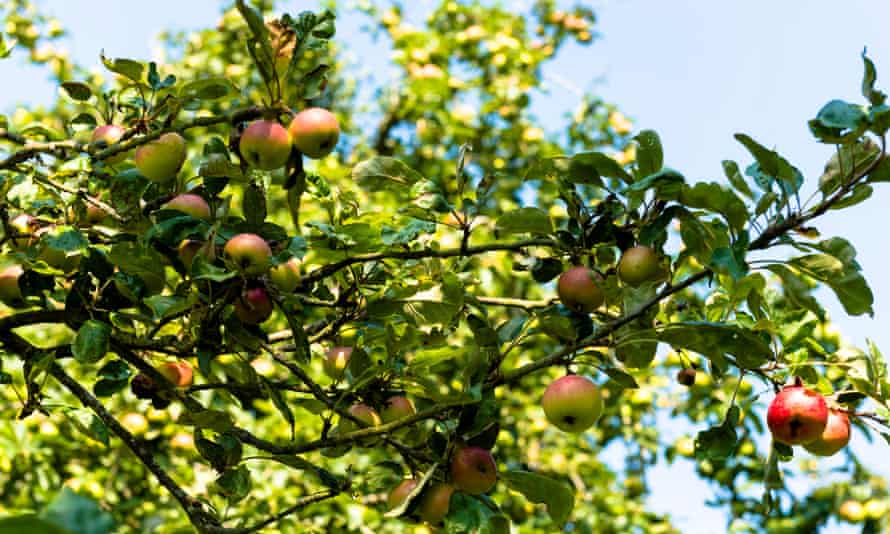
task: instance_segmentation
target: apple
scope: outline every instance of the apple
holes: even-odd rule
[[[258,120],[249,124],[246,129],[242,132],[239,143],[240,153],[250,165],[259,169],[269,171],[277,169],[285,165],[291,152],[291,138],[288,130],[276,121]]]
[[[201,250],[204,245],[202,241],[191,239],[183,239],[180,243],[177,249],[179,259],[189,271],[194,260],[194,259]]]
[[[442,522],[449,512],[451,497],[455,490],[454,486],[443,483],[436,483],[432,487],[425,489],[420,497],[420,502],[417,511],[422,520],[432,525],[437,525]]]
[[[340,131],[337,119],[330,111],[322,108],[315,107],[303,110],[295,115],[288,128],[289,133],[297,149],[308,157],[315,159],[321,158],[333,151],[339,138]]]
[[[186,143],[183,137],[177,133],[171,131],[139,147],[136,151],[134,158],[135,165],[141,174],[150,180],[156,182],[166,182],[175,178],[186,159],[187,153]]]
[[[887,505],[887,501],[873,498],[865,502],[864,507],[865,516],[870,519],[877,520],[884,516],[886,514],[888,506]]]
[[[390,492],[387,500],[387,504],[390,509],[395,509],[403,503],[411,492],[415,489],[418,483],[417,479],[405,479]]]
[[[392,396],[386,400],[385,405],[381,413],[382,421],[386,423],[416,414],[416,410],[411,400],[404,396]]]
[[[18,282],[20,277],[24,273],[23,268],[19,265],[11,265],[0,271],[0,300],[7,304],[17,302],[22,299],[22,293]]]
[[[271,267],[269,271],[269,278],[279,291],[283,293],[293,293],[298,286],[300,281],[300,267],[301,263],[298,258],[292,257],[287,261]]]
[[[77,269],[81,260],[81,255],[79,252],[70,254],[63,250],[45,245],[43,245],[36,258],[43,261],[48,265],[54,268],[62,271],[66,273],[71,273]]]
[[[337,346],[328,351],[323,362],[323,368],[325,373],[331,378],[335,380],[341,379],[347,367],[352,351],[352,347],[342,346]]]
[[[358,403],[353,405],[347,410],[349,414],[356,418],[368,427],[375,427],[381,425],[381,420],[379,415],[375,409],[363,403]],[[348,433],[360,429],[359,425],[347,418],[342,418],[340,425],[340,433]]]
[[[178,195],[165,204],[162,208],[178,211],[199,219],[208,220],[211,218],[211,211],[209,205],[201,196],[194,194],[187,193]]]
[[[846,500],[841,505],[839,509],[839,516],[848,522],[855,523],[862,522],[865,518],[865,510],[860,502],[853,500]]]
[[[249,324],[258,324],[263,322],[269,318],[273,311],[273,303],[265,289],[261,287],[248,288],[241,297],[235,301],[234,308],[236,316],[244,323]]]
[[[90,140],[91,143],[95,143],[104,142],[104,146],[99,149],[104,149],[115,144],[122,138],[126,131],[122,126],[111,124],[98,126],[93,131]],[[124,161],[128,155],[126,151],[104,159],[105,162],[112,165]]]
[[[542,400],[542,407],[549,422],[564,432],[578,433],[583,432],[594,424],[602,414],[603,406],[601,394],[597,385],[589,378],[578,375],[566,375],[553,382],[546,388]]]
[[[694,385],[696,380],[696,373],[695,369],[689,368],[685,368],[677,372],[677,381],[681,384],[685,386],[690,387]]]
[[[622,255],[617,268],[618,277],[625,283],[632,286],[637,286],[647,281],[653,280],[657,276],[659,269],[659,263],[657,254],[652,248],[645,246],[635,246],[625,251]]]
[[[788,445],[797,445],[811,442],[819,438],[825,429],[827,423],[829,412],[826,402],[823,396],[800,385],[788,385],[778,393],[769,406],[767,414],[767,424],[775,440]]]
[[[180,360],[175,362],[166,362],[158,368],[159,373],[169,380],[175,387],[187,387],[193,385],[193,371],[192,367],[188,362]]]
[[[605,298],[602,289],[597,285],[598,275],[592,270],[583,266],[576,266],[561,274],[557,283],[557,292],[562,303],[572,310],[584,313],[589,313],[603,304]]]
[[[90,202],[86,202],[84,217],[84,223],[90,225],[98,223],[107,217],[108,213],[103,209]]]
[[[131,412],[126,414],[121,418],[120,422],[123,427],[132,434],[142,434],[149,429],[149,422],[142,414]]]
[[[826,425],[820,437],[809,443],[804,444],[804,448],[811,453],[818,456],[829,456],[833,455],[846,446],[849,442],[851,429],[848,415],[844,412],[830,408]]]
[[[497,482],[497,465],[490,451],[481,447],[467,446],[454,451],[451,459],[450,470],[452,482],[456,488],[470,495],[481,495],[491,490]]]
[[[131,380],[130,387],[132,392],[138,399],[149,399],[154,397],[158,390],[157,384],[155,382],[151,377],[143,373],[139,373]]]
[[[248,275],[255,275],[263,273],[268,268],[272,252],[267,242],[261,237],[252,233],[242,233],[231,238],[224,246],[224,254],[237,269]]]
[[[16,216],[9,221],[10,227],[18,234],[22,234],[22,237],[17,237],[10,240],[13,245],[16,249],[23,249],[35,243],[37,240],[36,232],[40,229],[41,224],[37,218],[23,213]]]

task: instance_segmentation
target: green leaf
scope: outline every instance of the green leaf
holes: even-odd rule
[[[738,406],[732,406],[729,411],[724,421],[720,424],[698,433],[695,443],[696,456],[701,459],[710,459],[721,460],[730,457],[735,449],[738,438],[735,426],[738,422],[739,410]]]
[[[626,171],[622,167],[619,163],[607,155],[600,152],[584,152],[573,155],[570,160],[569,171],[570,177],[576,180],[582,180],[582,183],[588,183],[591,170],[595,171],[599,177],[600,176],[619,179],[628,184],[633,183],[633,177]]]
[[[541,209],[532,207],[525,207],[506,212],[498,218],[496,225],[498,230],[507,234],[526,233],[541,235],[547,235],[553,232],[553,226],[549,215]]]
[[[401,245],[408,245],[422,235],[433,234],[436,230],[436,223],[410,218],[407,223],[398,228],[394,228],[388,225],[384,224],[381,230],[381,239],[384,244],[388,246]]]
[[[739,230],[743,229],[749,217],[745,203],[732,191],[716,183],[699,182],[692,187],[684,185],[680,191],[679,201],[687,206],[699,209],[704,209],[721,214],[732,228]]]
[[[789,265],[814,278],[828,285],[835,293],[847,313],[851,315],[873,314],[872,304],[874,300],[872,292],[863,276],[859,272],[855,265],[848,262],[846,263],[834,256],[827,254],[813,254],[794,258],[789,261]]]
[[[633,376],[626,372],[613,367],[608,367],[600,369],[619,386],[623,389],[636,389],[640,387]]]
[[[653,174],[661,170],[663,166],[663,152],[661,143],[658,134],[652,130],[643,130],[633,138],[638,144],[636,159],[638,168],[641,176],[645,177]]]
[[[744,254],[738,254],[733,248],[727,247],[719,247],[713,251],[709,264],[716,272],[729,274],[735,280],[739,280],[747,274],[748,268]]]
[[[69,409],[62,412],[77,430],[87,437],[100,443],[108,447],[110,442],[110,434],[108,429],[102,421],[93,413],[85,409]]]
[[[226,78],[218,77],[210,77],[188,82],[182,85],[179,91],[179,95],[182,100],[193,100],[191,99],[206,101],[215,100],[237,92],[237,89],[231,81]]]
[[[797,191],[801,186],[803,179],[799,171],[784,158],[775,151],[766,148],[745,134],[735,134],[735,138],[744,145],[756,160],[756,169],[749,167],[748,172],[756,176],[757,172],[751,172],[755,169],[773,179],[778,180],[787,194]],[[770,187],[766,187],[761,183],[761,187],[768,191]]]
[[[875,88],[875,83],[877,76],[874,64],[867,55],[864,49],[861,55],[863,61],[864,67],[863,77],[861,87],[862,95],[874,106],[883,105],[886,98],[885,94]]]
[[[100,58],[103,64],[108,70],[121,75],[137,83],[143,83],[143,72],[145,68],[144,64],[134,60],[120,58],[109,60],[102,51]]]
[[[856,130],[863,124],[867,116],[865,112],[861,106],[849,103],[839,100],[832,100],[825,105],[817,114],[816,120],[822,125],[828,128],[833,128],[843,130]]]
[[[724,354],[732,354],[742,368],[757,368],[773,358],[771,347],[759,336],[738,326],[720,323],[698,322],[672,323],[658,330],[636,332],[629,337],[655,338],[676,348],[683,348],[703,355],[710,358],[722,359]]]
[[[62,83],[61,87],[62,87],[71,99],[78,101],[86,101],[92,96],[92,92],[90,86],[82,82],[71,81]]]
[[[627,192],[644,192],[650,189],[654,189],[658,198],[665,200],[672,200],[677,198],[682,189],[685,184],[685,179],[681,174],[674,170],[665,168],[638,181],[626,188]]]
[[[249,472],[246,467],[242,465],[235,469],[228,470],[215,480],[214,486],[217,491],[231,502],[237,502],[245,498],[249,493],[252,485]]]
[[[65,487],[40,514],[43,519],[77,534],[109,534],[117,531],[114,519],[109,513],[102,509],[96,501],[88,497],[77,494]],[[33,534],[43,534],[45,531],[35,531],[21,531]]]
[[[567,521],[574,506],[574,494],[570,485],[527,471],[508,471],[500,473],[500,478],[512,489],[521,493],[529,500],[535,503],[542,503],[546,505],[548,513],[554,522],[561,528]]]
[[[93,363],[103,358],[109,349],[111,330],[111,326],[103,322],[91,319],[85,322],[79,329],[72,343],[72,353],[77,361],[81,363]]]
[[[31,514],[0,518],[0,534],[20,534],[24,533],[35,534],[74,534],[76,533],[62,528],[54,523],[40,518],[37,515]]]
[[[360,186],[369,191],[388,190],[398,192],[408,192],[410,186],[423,179],[422,175],[398,159],[382,156],[377,156],[361,162],[353,168],[352,177]]]
[[[120,242],[113,245],[108,255],[108,259],[122,271],[137,276],[143,280],[148,287],[161,287],[165,284],[164,264],[163,260],[159,254],[153,250],[134,242]]]
[[[754,198],[753,192],[748,185],[744,177],[741,173],[737,163],[730,160],[724,160],[722,163],[725,175],[735,189],[750,199]]]
[[[451,497],[448,515],[445,519],[445,524],[442,530],[443,534],[463,534],[467,533],[480,534],[509,534],[509,521],[505,530],[504,522],[506,518],[493,510],[494,506],[489,506],[483,501],[489,499],[485,496],[475,497],[456,492]]]
[[[198,412],[194,412],[188,411],[183,413],[179,421],[183,425],[209,429],[218,432],[224,432],[230,430],[233,424],[231,417],[228,413],[218,410],[205,410]]]

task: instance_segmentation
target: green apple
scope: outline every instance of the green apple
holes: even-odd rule
[[[267,242],[260,236],[250,233],[242,233],[231,238],[224,246],[224,254],[233,266],[247,275],[260,275],[268,269],[272,252]]]
[[[9,223],[10,227],[18,234],[22,234],[22,237],[17,237],[10,240],[13,247],[19,250],[26,248],[32,244],[36,243],[37,239],[36,233],[40,229],[41,225],[39,220],[31,215],[22,213],[12,218]]]
[[[187,148],[186,143],[182,136],[174,132],[169,132],[139,147],[136,151],[134,161],[136,167],[142,175],[154,182],[167,182],[175,178],[185,161],[187,154]]]
[[[211,218],[211,211],[209,205],[201,196],[194,194],[187,193],[178,195],[165,204],[162,208],[178,211],[199,219],[208,220]]]
[[[866,514],[863,506],[860,502],[853,500],[846,500],[841,505],[838,512],[841,518],[848,522],[855,523],[862,522],[865,518]]]
[[[180,360],[175,362],[164,362],[158,369],[159,373],[161,374],[176,387],[187,387],[193,385],[193,368],[188,362]]]
[[[241,134],[239,145],[240,153],[250,165],[259,169],[271,171],[284,166],[287,161],[291,151],[291,138],[288,130],[276,121],[258,120],[249,124]]]
[[[244,323],[249,324],[258,324],[263,322],[269,318],[273,311],[273,303],[265,289],[261,287],[248,288],[241,297],[235,301],[234,308],[236,316]]]
[[[287,261],[271,267],[269,271],[269,277],[271,281],[280,292],[285,293],[293,293],[298,286],[300,281],[300,267],[301,263],[298,258],[292,257]]]
[[[405,479],[391,491],[389,495],[388,494],[387,504],[390,509],[394,509],[401,505],[405,501],[408,496],[416,487],[419,482],[415,479]]]
[[[603,304],[605,296],[597,282],[599,278],[596,272],[584,266],[576,266],[561,274],[557,283],[557,292],[562,303],[567,307],[577,312],[588,313],[594,310]]]
[[[420,497],[420,502],[417,511],[422,520],[432,525],[437,525],[441,523],[448,514],[450,506],[451,497],[455,490],[454,486],[443,483],[437,483],[423,491]]]
[[[126,132],[125,128],[119,125],[109,124],[96,127],[93,131],[90,139],[91,143],[98,143],[102,142],[103,146],[96,145],[101,150],[117,143],[123,136]],[[122,152],[105,159],[105,162],[112,165],[124,161],[128,156],[127,152]]]
[[[659,263],[657,254],[652,248],[645,246],[636,246],[627,250],[623,253],[618,265],[617,272],[620,279],[625,283],[632,286],[637,286],[645,282],[652,280],[658,275],[659,269]]]
[[[0,271],[0,301],[9,304],[16,303],[22,299],[22,293],[18,282],[20,277],[24,273],[23,268],[19,265],[11,265]]]
[[[399,395],[391,397],[385,401],[385,406],[381,413],[382,421],[386,423],[414,415],[416,412],[415,408],[411,400],[404,396]]]
[[[296,114],[289,125],[288,130],[295,146],[302,153],[310,158],[317,159],[328,155],[336,146],[340,132],[338,121],[330,111],[322,108],[315,107],[306,109]]]
[[[331,378],[338,381],[343,375],[348,365],[352,351],[352,347],[344,346],[336,346],[328,351],[323,362],[323,368],[325,373]]]
[[[804,443],[804,448],[811,453],[818,456],[832,456],[842,449],[849,443],[851,428],[847,413],[834,409],[830,409],[825,428],[820,437],[809,443]]]
[[[457,449],[452,455],[450,469],[452,482],[456,488],[470,495],[480,495],[488,492],[494,487],[497,481],[497,465],[490,451],[476,446],[467,446]]]
[[[589,378],[578,375],[566,375],[551,383],[546,389],[542,399],[542,407],[549,422],[561,430],[573,433],[580,433],[591,427],[599,418],[603,410],[602,396],[597,385]]]

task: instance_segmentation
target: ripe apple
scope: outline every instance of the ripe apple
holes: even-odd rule
[[[180,360],[175,362],[164,362],[158,369],[159,373],[163,375],[168,380],[177,387],[187,387],[193,385],[193,371],[192,367],[188,362]]]
[[[235,301],[234,308],[236,316],[244,323],[249,324],[258,324],[263,322],[269,318],[273,311],[273,304],[268,294],[264,288],[260,287],[254,287],[246,290],[242,296]]]
[[[323,368],[325,373],[331,378],[338,381],[343,375],[348,365],[352,351],[352,347],[344,346],[337,346],[328,351],[323,362]]]
[[[258,275],[267,270],[272,254],[271,249],[266,241],[258,235],[250,233],[242,233],[231,238],[224,246],[224,253],[234,266],[247,275]]]
[[[20,277],[23,273],[23,268],[19,265],[11,265],[0,271],[0,300],[7,304],[14,303],[22,299],[22,295],[20,287],[18,283]]]
[[[239,143],[239,147],[241,154],[250,165],[259,169],[270,171],[284,166],[287,161],[291,151],[291,138],[288,130],[276,121],[258,120],[249,124],[246,129],[242,132]]]
[[[199,219],[208,220],[211,218],[211,211],[209,205],[201,196],[194,194],[187,193],[178,195],[172,199],[163,206],[165,209],[176,210]]]
[[[619,278],[625,283],[632,286],[637,286],[656,277],[659,270],[658,256],[652,248],[645,246],[636,246],[627,250],[623,253],[619,262],[617,270]]]
[[[767,424],[775,440],[788,445],[797,445],[811,442],[819,438],[825,429],[828,419],[829,411],[824,397],[818,393],[805,388],[801,385],[790,385],[781,390],[773,400],[769,406],[767,414]]]
[[[387,502],[389,508],[394,509],[401,505],[418,484],[417,479],[405,479],[391,491],[388,497]]]
[[[589,313],[604,303],[604,293],[597,284],[598,276],[593,270],[583,266],[576,266],[561,274],[557,283],[557,292],[562,303],[572,310],[584,313]]]
[[[154,182],[166,182],[176,177],[186,158],[187,154],[186,143],[182,136],[174,132],[169,132],[139,147],[136,151],[134,158],[135,165],[142,175]]]
[[[381,413],[382,421],[386,423],[416,414],[416,410],[411,400],[404,396],[399,395],[391,397],[385,401],[385,406]]]
[[[379,415],[375,409],[365,404],[358,403],[353,405],[348,409],[348,413],[359,420],[366,426],[375,427],[381,425],[381,420]],[[346,433],[352,432],[362,428],[350,419],[343,418],[340,423],[340,433]]]
[[[481,495],[491,490],[497,482],[497,465],[490,451],[480,447],[468,446],[456,450],[452,456],[450,467],[452,482],[456,488],[470,495]]]
[[[853,500],[846,500],[841,505],[839,509],[839,516],[848,522],[855,523],[862,522],[865,518],[865,510],[860,502]]]
[[[549,422],[565,432],[580,433],[592,426],[599,418],[603,410],[602,396],[598,387],[590,378],[577,375],[566,375],[553,382],[546,388],[542,400],[542,407]]]
[[[155,396],[158,391],[157,385],[151,377],[143,373],[138,373],[132,380],[130,386],[132,392],[138,399],[149,399]]]
[[[40,229],[40,222],[37,218],[27,214],[22,213],[11,219],[9,223],[11,228],[18,234],[22,234],[23,236],[9,240],[16,249],[23,249],[35,243],[37,240],[36,232]]]
[[[103,141],[105,144],[102,149],[106,148],[118,142],[127,131],[120,125],[109,124],[96,127],[93,132],[90,139],[91,143],[96,143]],[[121,162],[126,159],[128,154],[126,152],[122,152],[103,160],[107,163],[113,165]]]
[[[677,381],[681,384],[685,386],[690,387],[694,385],[696,380],[696,373],[695,369],[689,368],[685,368],[677,372]]]
[[[844,412],[830,408],[826,425],[820,437],[809,443],[804,444],[804,448],[811,453],[818,456],[829,456],[833,455],[846,446],[849,442],[851,429],[848,415]]]
[[[283,293],[291,293],[298,287],[300,280],[300,259],[293,257],[287,261],[271,267],[269,271],[269,277],[272,283]]]
[[[294,116],[288,128],[291,137],[296,148],[308,157],[316,159],[326,156],[335,148],[340,134],[339,125],[335,116],[329,111],[322,108],[315,107],[303,110]]]
[[[454,486],[443,483],[436,483],[432,487],[425,489],[420,497],[420,502],[417,511],[422,520],[432,525],[437,525],[442,522],[449,512],[451,497],[455,490]]]

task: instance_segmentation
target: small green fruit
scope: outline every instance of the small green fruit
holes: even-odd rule
[[[283,293],[291,293],[298,287],[300,280],[300,267],[301,263],[298,258],[292,257],[287,261],[274,266],[269,271],[269,278],[279,291]]]
[[[645,282],[652,280],[657,276],[659,269],[658,257],[656,253],[652,248],[645,246],[635,246],[625,251],[620,259],[617,270],[619,278],[625,283],[632,286],[637,286]]]

